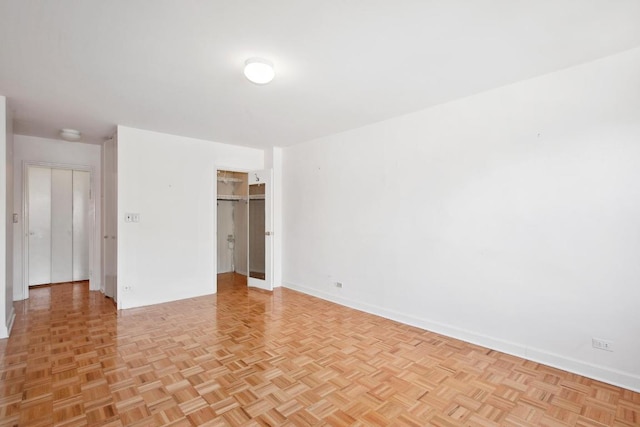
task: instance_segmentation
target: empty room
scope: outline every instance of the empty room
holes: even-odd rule
[[[537,426],[560,427],[640,426],[640,2],[633,0],[401,0],[397,1],[213,0],[0,0],[0,223],[0,426]]]

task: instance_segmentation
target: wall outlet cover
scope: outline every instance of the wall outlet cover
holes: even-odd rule
[[[604,350],[606,351],[613,352],[613,343],[610,341],[605,340],[597,338],[592,338],[592,347],[596,349]]]

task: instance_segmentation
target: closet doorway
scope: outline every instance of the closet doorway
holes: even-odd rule
[[[39,165],[30,165],[26,167],[25,188],[26,236],[25,240],[26,282],[27,287],[45,284],[90,280],[90,246],[93,223],[91,195],[91,171],[80,169]]]
[[[248,193],[248,173],[223,170],[217,170],[217,277],[219,286],[236,285],[246,286],[248,273],[248,220],[249,216]]]
[[[224,170],[217,170],[217,270],[218,285],[238,285],[254,287],[269,291],[273,290],[272,278],[273,264],[272,253],[273,237],[272,218],[272,170],[251,171],[247,173]]]

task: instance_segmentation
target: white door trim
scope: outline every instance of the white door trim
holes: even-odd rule
[[[218,237],[217,229],[218,213],[217,204],[218,190],[217,181],[218,173],[222,171],[244,173],[248,174],[252,169],[239,168],[234,166],[228,166],[217,164],[214,166],[213,187],[214,204],[213,209],[213,231],[214,237],[213,241],[214,253],[214,273],[213,282],[215,287],[213,293],[217,293],[218,288],[217,275],[218,275],[217,260],[218,255],[217,250]],[[248,252],[248,233],[247,235],[247,251]],[[247,269],[247,279],[249,274]],[[247,192],[248,190],[248,182],[247,184]],[[247,219],[247,225],[248,223],[248,217]],[[247,254],[247,260],[248,258],[248,253]]]
[[[117,279],[117,241],[113,242],[114,248],[110,247],[108,243],[111,238],[115,239],[117,235],[117,133],[115,134],[101,144],[102,149],[101,162],[101,213],[100,232],[99,237],[101,254],[100,258],[101,274],[101,285],[100,290],[106,296],[111,297],[116,304],[117,309],[121,308],[119,297]],[[112,220],[115,224],[115,230],[111,230],[108,225]],[[108,274],[107,271],[115,273],[113,277]],[[109,257],[113,265],[107,262],[107,257]],[[110,151],[110,158],[107,158],[107,150]],[[114,232],[110,237],[108,231]],[[111,181],[115,176],[115,182]],[[108,144],[113,144],[109,148]]]

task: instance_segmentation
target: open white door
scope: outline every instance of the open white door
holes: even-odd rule
[[[272,248],[273,244],[272,211],[272,170],[249,171],[249,232],[249,245],[248,268],[249,273],[248,286],[271,291],[273,287],[273,271]]]

